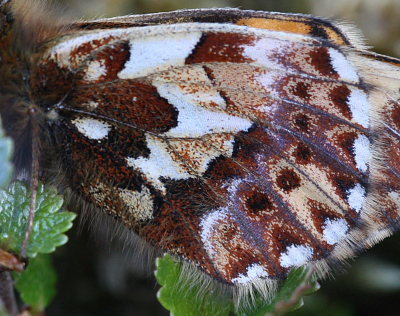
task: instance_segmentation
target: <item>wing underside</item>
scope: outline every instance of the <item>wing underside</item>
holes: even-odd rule
[[[400,139],[399,72],[398,61],[382,61],[376,56],[361,52],[362,46],[351,42],[338,26],[305,16],[287,15],[264,16],[235,10],[227,21],[213,23],[219,10],[205,10],[203,16],[181,21],[187,13],[171,14],[170,18],[182,23],[154,25],[153,18],[107,20],[79,25],[80,31],[49,44],[34,69],[32,83],[38,102],[48,107],[57,104],[58,120],[52,125],[66,157],[63,162],[77,191],[84,199],[116,217],[152,244],[194,263],[211,276],[225,283],[245,286],[261,279],[275,280],[284,277],[291,268],[316,262],[322,275],[330,265],[353,256],[358,251],[386,236],[398,226],[400,187]]]

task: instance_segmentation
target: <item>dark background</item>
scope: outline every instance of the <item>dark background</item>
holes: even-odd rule
[[[55,256],[55,262],[59,276],[57,297],[51,305],[46,314],[50,316],[104,316],[108,315],[125,316],[170,315],[156,300],[157,285],[154,278],[151,264],[143,263],[127,249],[121,249],[120,245],[112,244],[99,237],[92,237],[85,225],[76,225],[70,233],[70,242],[58,250]],[[348,21],[358,26],[363,32],[375,51],[397,57],[400,57],[400,0],[290,0],[238,1],[220,0],[216,1],[140,0],[64,0],[64,6],[68,9],[64,13],[76,18],[108,17],[117,15],[166,11],[183,8],[218,7],[239,7],[245,9],[306,13]],[[400,234],[384,241],[355,260],[346,271],[329,280],[321,281],[321,289],[315,294],[305,299],[305,307],[290,315],[313,316],[400,315]]]

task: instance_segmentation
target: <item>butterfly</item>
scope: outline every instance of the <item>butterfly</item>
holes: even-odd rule
[[[12,3],[4,2],[1,7],[0,76],[0,112],[7,131],[16,141],[16,164],[19,170],[30,170],[31,159],[37,156],[41,179],[56,184],[71,195],[75,203],[91,210],[92,217],[108,214],[118,224],[136,234],[149,245],[182,259],[207,278],[234,289],[272,288],[295,267],[315,265],[317,275],[322,276],[398,229],[400,204],[400,60],[370,52],[351,28],[332,21],[305,15],[273,13],[232,9],[202,9],[120,17],[48,27],[34,19],[41,26],[36,34],[23,25],[25,11],[14,9]]]

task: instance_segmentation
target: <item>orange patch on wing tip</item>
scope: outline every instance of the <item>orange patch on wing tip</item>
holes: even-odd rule
[[[297,21],[289,21],[273,19],[261,18],[247,18],[245,19],[241,19],[235,23],[238,25],[243,25],[257,28],[262,29],[266,29],[274,31],[280,31],[284,32],[297,33],[306,35],[310,34],[312,30],[311,26],[305,23]]]
[[[330,27],[324,26],[323,28],[326,33],[331,41],[338,45],[347,45],[346,41],[345,40],[342,35]]]
[[[309,35],[313,32],[312,26],[302,21],[280,20],[276,19],[260,18],[245,18],[237,21],[236,24],[262,29],[294,33],[305,35]],[[338,45],[347,45],[346,41],[342,34],[341,34],[332,28],[328,26],[319,26],[325,31],[329,39],[334,43]]]

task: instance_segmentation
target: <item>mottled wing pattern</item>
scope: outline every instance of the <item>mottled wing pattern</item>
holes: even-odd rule
[[[44,45],[32,70],[32,90],[37,103],[49,110],[49,124],[67,176],[74,184],[75,193],[121,221],[150,243],[197,265],[213,278],[228,284],[248,285],[262,279],[274,280],[284,277],[291,268],[314,262],[322,275],[331,265],[353,255],[355,251],[387,235],[398,223],[400,184],[400,152],[399,61],[382,60],[362,50],[360,45],[352,42],[344,31],[330,22],[305,16],[222,9],[188,11],[104,20],[77,24],[73,32]],[[390,89],[381,81],[382,75],[375,70],[388,68]]]

